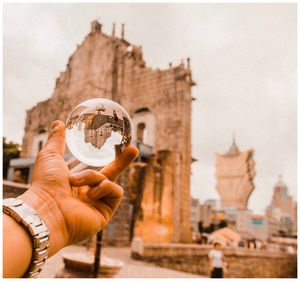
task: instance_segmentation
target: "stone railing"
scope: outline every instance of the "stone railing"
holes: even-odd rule
[[[224,256],[224,260],[227,264],[227,269],[225,273],[225,277],[232,278],[238,278],[242,277],[249,278],[272,278],[297,277],[297,255],[280,252],[272,252],[265,250],[254,250],[239,248],[227,248],[223,250]],[[132,258],[154,263],[159,266],[181,271],[208,276],[209,276],[209,268],[208,253],[212,246],[189,244],[139,244],[132,247]]]

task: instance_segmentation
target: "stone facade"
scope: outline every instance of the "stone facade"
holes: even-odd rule
[[[255,175],[254,166],[254,162],[253,158],[254,150],[249,150],[241,153],[233,140],[233,143],[227,154],[223,155],[216,155],[216,175],[217,183],[216,188],[220,195],[223,210],[227,208],[234,209],[247,209],[248,200],[254,188],[253,180]]]
[[[128,188],[130,192],[132,201],[134,204],[134,217],[132,221],[132,225],[133,237],[141,237],[144,241],[155,242],[171,242],[174,234],[173,223],[173,202],[169,199],[172,198],[173,188],[172,190],[174,176],[172,167],[173,163],[173,153],[169,151],[160,151],[157,156],[152,156],[149,163],[145,164],[137,163],[132,166],[129,171],[131,176],[128,182]]]
[[[228,265],[227,271],[225,273],[225,277],[230,278],[278,278],[297,277],[297,256],[294,254],[290,254],[282,252],[273,252],[262,250],[253,250],[238,248],[227,248],[223,250],[224,256],[224,260]],[[209,276],[209,266],[208,253],[212,246],[176,244],[167,245],[149,244],[144,244],[142,249],[139,252],[133,251],[132,257],[136,259],[140,259],[145,261],[152,262],[157,265],[168,268],[206,276]]]
[[[128,189],[124,187],[124,195],[122,201],[120,205],[116,211],[112,219],[106,228],[103,232],[103,245],[107,245],[118,246],[122,247],[130,245],[130,228],[132,213],[132,207],[130,203],[130,198]],[[118,183],[122,186],[126,186],[128,178],[128,173],[125,173],[119,178]]]
[[[133,120],[133,139],[137,139],[144,135],[142,142],[152,147],[152,154],[157,155],[163,151],[168,151],[173,159],[164,167],[171,171],[172,176],[163,184],[168,186],[168,196],[159,203],[163,204],[168,200],[168,206],[172,206],[172,218],[170,227],[176,229],[170,237],[170,241],[176,241],[187,242],[191,241],[190,215],[190,185],[191,163],[191,87],[195,84],[192,80],[189,59],[187,65],[183,63],[165,70],[153,69],[146,66],[143,57],[142,48],[131,44],[124,39],[124,29],[120,38],[116,38],[114,30],[112,36],[108,36],[101,31],[101,24],[94,21],[90,32],[69,59],[66,70],[57,78],[53,96],[47,100],[39,103],[27,112],[22,154],[23,157],[35,157],[41,147],[45,142],[49,126],[52,121],[57,119],[65,121],[73,108],[81,102],[88,99],[100,97],[111,99],[119,103],[126,109]],[[142,205],[145,211],[149,203],[146,197]],[[143,223],[143,228],[147,228],[152,226]]]

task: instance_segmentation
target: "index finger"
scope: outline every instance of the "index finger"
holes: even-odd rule
[[[128,167],[137,157],[139,153],[138,149],[136,147],[129,145],[131,146],[126,147],[122,153],[113,161],[101,169],[100,172],[110,180],[113,181],[117,180],[117,179]]]

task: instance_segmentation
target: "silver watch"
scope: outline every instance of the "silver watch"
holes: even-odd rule
[[[31,278],[37,277],[41,270],[43,265],[48,257],[49,241],[49,234],[48,229],[44,221],[39,218],[36,211],[23,202],[22,200],[14,198],[3,199],[3,212],[9,215],[14,218],[17,222],[21,223],[32,236],[33,245],[33,249],[31,262],[29,267],[24,276],[24,277]]]

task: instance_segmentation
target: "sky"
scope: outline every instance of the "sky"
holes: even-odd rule
[[[3,4],[3,80],[4,84],[3,107],[3,135],[13,141],[22,142],[24,130],[26,111],[53,94],[56,79],[65,68],[69,57],[90,31],[90,22],[95,19],[103,24],[103,32],[111,35],[112,23],[116,22],[116,34],[120,36],[121,24],[125,23],[125,38],[134,45],[142,45],[146,65],[154,68],[167,69],[170,61],[174,65],[179,64],[181,60],[190,57],[193,79],[197,84],[192,90],[192,94],[196,99],[192,107],[192,147],[193,155],[198,161],[192,164],[191,194],[202,202],[210,198],[220,199],[215,188],[215,153],[226,153],[231,144],[233,133],[240,151],[254,149],[254,155],[256,175],[254,181],[255,189],[250,198],[248,207],[256,213],[263,214],[264,210],[271,200],[274,186],[280,173],[288,186],[290,194],[296,199],[297,185],[297,128],[297,8],[296,4],[125,4],[28,4]]]

